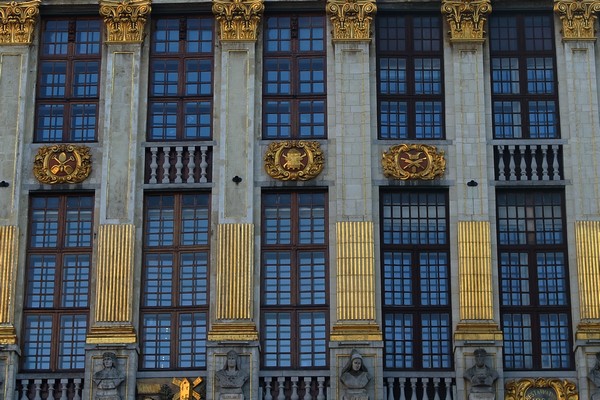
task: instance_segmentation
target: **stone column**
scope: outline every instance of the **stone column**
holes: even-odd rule
[[[595,363],[595,355],[600,349],[600,305],[597,292],[600,275],[599,253],[600,249],[600,125],[597,76],[598,72],[599,55],[596,51],[596,38],[595,27],[600,4],[599,0],[556,0],[553,9],[561,21],[562,46],[557,45],[559,72],[558,81],[564,83],[561,93],[561,127],[562,137],[569,140],[564,151],[565,169],[570,172],[572,184],[566,187],[567,204],[571,205],[569,210],[575,223],[575,230],[577,269],[577,280],[571,283],[571,287],[579,292],[579,307],[573,306],[573,321],[577,326],[575,334],[576,362],[578,369],[578,389],[582,398],[590,398],[590,392],[596,389],[586,376]]]
[[[217,256],[214,265],[216,294],[208,337],[207,398],[216,398],[218,391],[215,373],[222,368],[228,352],[234,350],[239,356],[240,368],[250,374],[242,389],[245,399],[258,399],[259,344],[257,327],[254,313],[256,297],[255,293],[254,232],[253,216],[254,204],[254,187],[255,125],[254,116],[256,92],[256,45],[258,30],[264,8],[262,0],[214,0],[213,12],[218,23],[220,46],[216,55],[215,80],[217,90],[215,96],[216,109],[220,110],[215,119],[215,140],[218,145],[215,149],[214,173],[216,186],[213,193],[214,207],[218,211],[217,242]]]
[[[0,130],[0,363],[0,399],[10,397],[15,391],[16,375],[18,368],[18,341],[15,324],[16,291],[20,250],[20,233],[26,228],[18,223],[27,207],[22,207],[21,194],[22,179],[21,174],[24,150],[24,142],[33,105],[32,94],[36,76],[28,71],[34,70],[35,52],[31,47],[39,11],[40,0],[17,2],[0,1],[0,77],[0,91],[2,98],[0,102],[0,120],[4,126]]]
[[[100,223],[98,228],[95,276],[96,287],[90,329],[87,336],[86,369],[86,381],[91,383],[85,386],[83,398],[92,398],[98,389],[92,382],[94,374],[103,368],[102,359],[107,354],[114,354],[113,364],[124,374],[125,379],[119,386],[119,392],[122,398],[133,398],[135,394],[135,373],[137,369],[137,337],[134,327],[133,293],[134,289],[134,251],[136,232],[134,223],[135,211],[139,206],[138,161],[144,159],[140,142],[139,113],[144,111],[138,105],[140,101],[140,70],[143,36],[146,19],[151,10],[149,0],[100,0],[100,14],[104,18],[106,34],[103,65],[104,77],[104,109],[99,128],[102,151],[102,180],[100,194]]]
[[[493,168],[492,147],[487,145],[489,131],[486,126],[486,100],[485,83],[488,79],[484,67],[484,35],[487,16],[491,11],[491,2],[487,0],[443,0],[442,11],[448,21],[450,45],[446,60],[447,93],[452,93],[447,103],[453,108],[447,114],[453,116],[449,121],[448,136],[455,141],[456,173],[456,196],[458,216],[458,277],[452,277],[459,281],[459,322],[454,333],[456,377],[463,377],[465,370],[475,364],[475,350],[483,349],[490,355],[486,364],[495,369],[502,365],[502,335],[498,323],[499,316],[494,314],[493,274],[490,226],[490,206],[493,202],[493,190],[488,183],[489,170]],[[464,379],[458,378],[457,382],[458,398],[466,398],[468,390]],[[502,383],[497,382],[496,389],[501,393]],[[497,393],[497,398],[503,397]]]
[[[330,122],[329,141],[335,148],[335,192],[330,209],[335,212],[330,216],[336,223],[336,260],[331,273],[335,280],[335,301],[336,311],[330,336],[330,362],[332,366],[331,392],[335,398],[340,398],[345,388],[339,379],[353,349],[362,355],[364,364],[373,378],[365,388],[371,398],[383,398],[382,361],[382,330],[377,318],[375,291],[376,284],[373,212],[372,161],[372,144],[373,140],[371,102],[372,65],[371,60],[372,21],[377,10],[375,2],[367,0],[352,1],[340,0],[328,0],[326,10],[332,25],[333,54],[334,82],[329,88],[335,88],[335,97],[330,99],[328,115],[336,120]]]

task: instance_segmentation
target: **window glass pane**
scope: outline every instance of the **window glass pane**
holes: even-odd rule
[[[208,260],[209,254],[204,252],[198,252],[194,253],[183,253],[180,258],[179,275],[179,297],[179,305],[184,306],[195,306],[202,305],[206,306],[208,303]]]
[[[42,98],[47,98],[64,97],[66,93],[66,83],[67,63],[65,62],[51,61],[40,62],[40,67],[41,75],[39,81],[39,96]],[[77,77],[75,77],[75,81],[77,81]]]
[[[68,254],[63,257],[62,295],[61,307],[74,307],[83,308],[89,306],[89,293],[90,273],[91,263],[89,254]]]
[[[299,254],[298,264],[299,272],[299,303],[305,305],[323,305],[327,304],[326,293],[326,277],[325,252],[303,252]]]
[[[421,316],[422,324],[423,357],[423,368],[449,368],[451,365],[451,353],[452,355],[450,316],[447,314],[424,314]]]
[[[45,142],[58,142],[63,141],[64,134],[63,130],[64,122],[64,104],[42,104],[38,102],[37,109],[36,141]]]
[[[46,370],[50,369],[52,335],[53,329],[52,317],[49,315],[29,315],[25,317],[25,327],[23,348],[23,365],[25,370]]]
[[[63,315],[60,320],[59,343],[58,364],[60,369],[68,370],[77,369],[83,369],[85,366],[85,343],[87,328],[87,315]]]
[[[421,252],[419,261],[420,267],[420,279],[421,305],[426,306],[434,306],[449,305],[449,276],[447,254],[443,253],[435,253]]]
[[[385,368],[401,368],[406,369],[413,368],[414,362],[414,356],[415,334],[412,315],[396,313],[386,313],[384,316],[385,356]]]
[[[541,365],[543,369],[567,369],[571,367],[571,351],[569,346],[570,326],[567,314],[540,314],[541,342]]]
[[[188,18],[187,23],[186,46],[187,53],[201,53],[212,54],[213,50],[213,22],[212,18]]]
[[[265,252],[263,255],[263,293],[264,303],[268,305],[287,305],[291,304],[291,284],[292,280],[291,269],[291,260],[289,252]]]
[[[206,313],[184,313],[179,316],[179,334],[178,363],[180,368],[206,368],[206,363],[207,317]]]
[[[300,328],[299,343],[300,354],[299,367],[325,367],[327,363],[327,359],[328,353],[326,343],[326,322],[325,313],[319,312],[309,313],[299,313],[299,324]]]
[[[73,96],[78,98],[93,97],[98,97],[99,75],[99,63],[96,61],[82,61],[74,63],[73,89]]]
[[[147,254],[144,269],[145,273],[144,292],[144,297],[143,302],[144,306],[157,307],[167,307],[172,305],[173,279],[173,259],[172,254]]]
[[[69,21],[67,20],[48,20],[45,24],[42,36],[42,55],[63,55],[67,54]]]
[[[267,367],[291,367],[291,315],[288,313],[278,313],[270,312],[263,314],[265,328],[263,332],[263,353],[264,365]]]
[[[51,308],[55,306],[54,302],[56,271],[56,255],[31,255],[29,259],[29,265],[27,281],[27,300],[26,307],[37,309],[44,308]]]
[[[409,306],[413,304],[412,298],[413,294],[412,283],[412,261],[410,253],[399,253],[385,252],[383,255],[383,273],[384,285],[383,292],[385,305],[395,305],[400,306],[405,305]]]
[[[165,369],[171,367],[171,354],[170,341],[172,333],[171,324],[171,318],[169,314],[144,314],[142,321],[141,345],[142,349],[142,368],[151,369]]]

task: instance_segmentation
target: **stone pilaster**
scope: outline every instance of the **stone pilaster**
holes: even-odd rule
[[[596,26],[597,14],[600,10],[600,1],[596,0],[555,0],[554,5],[554,10],[561,20],[562,24],[562,33],[564,41],[575,40],[575,41],[586,40],[590,40],[595,41],[596,37],[595,25]]]
[[[486,16],[492,11],[491,0],[442,0],[442,12],[446,17],[450,28],[449,32],[450,42],[480,42],[484,41]]]

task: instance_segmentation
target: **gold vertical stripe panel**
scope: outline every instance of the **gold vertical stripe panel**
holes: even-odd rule
[[[460,320],[493,320],[493,300],[490,233],[490,226],[488,221],[462,221],[458,223],[459,237],[459,248]]]
[[[576,226],[576,238],[578,277],[581,315],[581,319],[600,319],[600,296],[598,296],[600,277],[600,221],[577,221]]]
[[[376,313],[375,308],[375,286],[373,222],[338,222],[336,226],[337,242],[337,317],[338,321],[358,320],[365,321],[374,321]]]
[[[0,226],[0,324],[8,324],[12,323],[12,309],[14,298],[14,292],[17,260],[18,242],[18,228],[15,226]]]
[[[254,251],[253,224],[220,224],[218,230],[218,238],[219,242],[217,276],[217,293],[216,316],[217,320],[230,319],[251,319],[253,315],[253,297]]]
[[[134,243],[135,225],[126,224],[109,224],[99,226],[98,243],[96,317],[96,322],[108,322],[131,323],[132,309]]]

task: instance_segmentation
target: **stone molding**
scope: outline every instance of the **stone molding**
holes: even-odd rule
[[[486,16],[492,11],[491,0],[443,0],[441,9],[442,13],[446,15],[450,28],[449,34],[451,42],[484,42]]]
[[[17,3],[16,1],[0,4],[0,45],[28,45],[32,43],[34,30],[39,12],[39,6],[42,0],[33,0],[31,1]]]
[[[371,27],[373,18],[377,11],[375,2],[367,0],[328,0],[327,7],[327,12],[332,23],[333,27],[333,41],[370,41],[372,37]]]
[[[215,0],[213,3],[212,10],[216,18],[220,25],[220,37],[221,41],[256,41],[258,34],[258,26],[261,20],[264,9],[264,4],[262,0],[252,0],[248,1],[242,0],[223,1]]]
[[[147,17],[151,11],[151,0],[123,0],[119,1],[111,0],[100,0],[100,15],[104,17],[104,20],[107,31],[107,43],[142,43],[144,36],[144,30]]]
[[[596,40],[595,24],[597,17],[596,13],[600,10],[600,0],[555,0],[554,5],[554,12],[559,15],[562,22],[562,28],[563,40]]]

